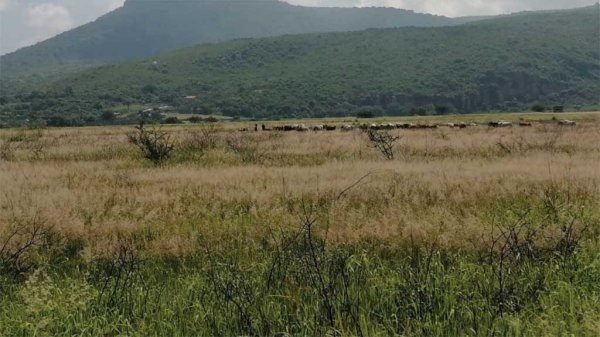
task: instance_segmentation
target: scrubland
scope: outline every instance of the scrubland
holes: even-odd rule
[[[579,124],[574,127],[559,126],[547,117],[531,126],[496,129],[480,126],[465,129],[391,130],[398,137],[393,160],[386,160],[371,146],[363,132],[240,132],[241,122],[162,127],[175,147],[170,159],[158,166],[145,160],[127,138],[133,127],[0,130],[0,336],[568,336],[598,336],[600,325],[600,113],[570,114]],[[461,117],[481,122],[494,117]]]

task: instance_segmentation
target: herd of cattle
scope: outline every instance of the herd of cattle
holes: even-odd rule
[[[258,123],[254,125],[254,131],[298,131],[302,132],[315,131],[333,131],[337,130],[346,131],[351,131],[356,129],[365,130],[380,130],[403,129],[435,129],[441,127],[455,128],[462,129],[479,126],[481,124],[471,123],[451,123],[433,124],[399,123],[390,123],[374,124],[363,124],[329,125],[328,124],[308,126],[304,124],[280,125],[269,127],[263,124],[259,127]],[[516,125],[522,127],[530,127],[534,124],[530,122],[523,121],[516,123],[505,121],[494,121],[486,124],[491,128],[499,128],[512,127]],[[560,120],[557,124],[565,126],[575,126],[576,122],[568,120]],[[250,131],[247,127],[239,131]]]

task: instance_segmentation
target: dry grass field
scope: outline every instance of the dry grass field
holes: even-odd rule
[[[491,119],[534,120],[532,127],[490,128],[480,125],[464,129],[390,130],[397,137],[393,160],[384,159],[361,130],[321,132],[238,132],[254,123],[227,123],[163,126],[174,146],[172,156],[158,167],[145,159],[128,138],[133,126],[0,131],[0,336],[374,336],[599,335],[600,324],[600,113],[559,114],[578,122],[577,126],[560,126],[547,114],[417,118],[426,123],[460,121],[483,123]],[[301,121],[307,125],[324,121]]]

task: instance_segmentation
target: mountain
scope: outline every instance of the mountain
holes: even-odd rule
[[[228,0],[217,1],[197,0],[127,0],[124,6],[92,22],[37,44],[0,57],[0,72],[5,80],[26,75],[46,76],[79,70],[86,67],[132,60],[202,43],[211,43],[239,38],[262,37],[291,34],[361,30],[371,28],[414,26],[441,26],[462,23],[469,19],[455,19],[390,8],[315,8],[295,6],[275,0]]]
[[[156,106],[169,105],[181,111],[267,118],[350,115],[362,111],[391,115],[451,111],[459,113],[492,110],[514,111],[535,103],[570,106],[598,104],[600,89],[600,51],[598,47],[598,33],[600,29],[600,5],[580,9],[512,15],[452,27],[373,29],[357,32],[306,34],[257,39],[241,39],[222,43],[201,45],[142,60],[88,70],[47,86],[47,90],[6,100],[2,110],[5,118],[41,118],[45,120],[55,116],[68,119],[72,124],[97,123],[102,112],[115,111],[132,104]],[[183,96],[196,96],[189,100]]]

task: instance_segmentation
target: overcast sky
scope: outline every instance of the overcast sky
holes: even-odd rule
[[[0,0],[0,54],[4,54],[25,46],[33,44],[75,27],[91,21],[108,12],[121,6],[125,0]],[[379,6],[394,7],[414,10],[420,12],[449,16],[493,15],[528,10],[553,9],[579,7],[594,4],[596,0],[288,0],[287,2],[299,5],[316,6],[341,6],[346,7]]]

